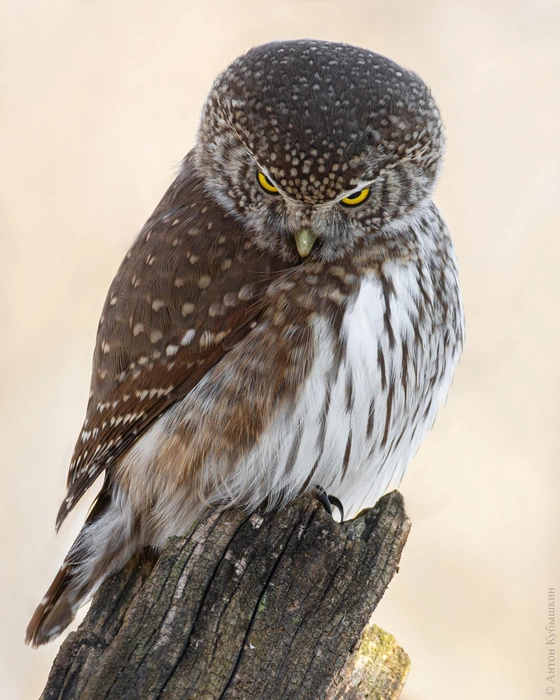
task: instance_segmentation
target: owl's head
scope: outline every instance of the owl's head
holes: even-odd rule
[[[233,62],[215,81],[203,109],[196,150],[196,163],[205,180],[207,193],[235,216],[259,247],[294,263],[306,256],[320,260],[333,260],[343,257],[369,241],[406,234],[406,222],[425,206],[431,197],[446,144],[439,111],[426,85],[419,77],[376,53],[344,44],[308,40],[274,42],[254,48]]]

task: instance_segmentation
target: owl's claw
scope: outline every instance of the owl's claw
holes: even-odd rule
[[[321,503],[327,513],[332,516],[332,509],[330,501],[326,491],[322,487],[318,486],[316,488],[316,496],[317,500]]]
[[[329,501],[330,505],[335,506],[338,510],[340,514],[340,521],[343,522],[344,520],[344,508],[342,503],[337,497],[332,495],[328,495],[327,497]]]
[[[342,523],[344,520],[344,508],[341,502],[336,496],[328,495],[324,488],[318,485],[317,484],[316,491],[316,497],[318,501],[322,504],[326,511],[329,515],[333,516],[332,506],[334,505],[340,513]]]

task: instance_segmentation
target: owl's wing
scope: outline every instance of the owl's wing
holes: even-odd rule
[[[109,290],[98,329],[89,402],[85,421],[74,451],[67,482],[67,495],[57,515],[57,528],[91,484],[173,403],[185,396],[220,359],[253,328],[264,308],[263,299],[276,271],[283,269],[286,265],[256,250],[240,230],[240,224],[210,199],[187,157],[183,171],[172,185],[125,257]]]

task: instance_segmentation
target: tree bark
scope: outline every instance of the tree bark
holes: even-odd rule
[[[158,558],[145,553],[103,584],[80,628],[65,640],[53,665],[42,700],[124,700],[228,699],[257,700],[359,700],[363,698],[389,700],[399,697],[409,668],[408,658],[391,637],[375,627],[365,627],[396,570],[410,527],[401,495],[395,490],[354,520],[340,524],[334,521],[314,498],[304,498],[279,512],[249,515],[235,510],[208,513],[187,537],[171,537]]]

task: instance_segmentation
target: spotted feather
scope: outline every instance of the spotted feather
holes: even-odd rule
[[[142,230],[120,267],[107,295],[97,334],[90,395],[85,421],[75,447],[69,471],[66,496],[57,515],[57,529],[88,488],[103,471],[109,468],[170,405],[181,398],[238,342],[250,331],[261,315],[267,288],[275,279],[271,274],[287,268],[286,263],[264,255],[241,237],[235,218],[211,205],[200,177],[195,174],[187,157],[180,174]],[[139,259],[145,262],[139,271],[137,263]]]

